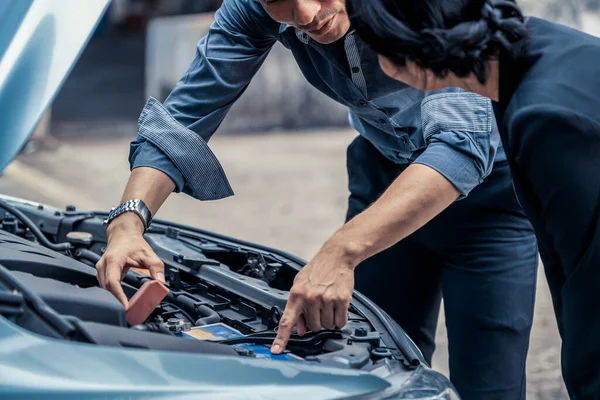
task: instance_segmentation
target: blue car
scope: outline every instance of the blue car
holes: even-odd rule
[[[164,263],[169,294],[144,322],[128,327],[124,308],[110,293],[98,287],[95,266],[105,248],[104,213],[81,211],[69,206],[63,210],[25,200],[0,195],[0,398],[46,399],[306,399],[459,399],[448,379],[428,367],[413,342],[393,320],[368,299],[356,292],[349,310],[349,322],[344,328],[293,335],[284,355],[271,356],[268,346],[274,338],[295,274],[306,262],[279,250],[156,219],[144,237]],[[107,7],[109,0],[0,0],[0,171],[18,154],[65,79]],[[145,270],[129,270],[121,283],[129,298],[150,278]]]

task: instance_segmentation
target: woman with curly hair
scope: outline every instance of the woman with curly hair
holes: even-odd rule
[[[563,374],[570,396],[575,399],[600,399],[600,314],[596,308],[600,303],[600,39],[555,23],[532,17],[524,18],[515,1],[503,0],[346,0],[352,26],[360,37],[378,53],[380,64],[386,74],[409,85],[429,91],[458,87],[493,99],[502,141],[510,163],[517,195],[535,229],[551,292],[562,341],[562,360]]]

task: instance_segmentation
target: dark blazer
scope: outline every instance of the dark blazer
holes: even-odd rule
[[[523,55],[516,60],[500,57],[500,101],[495,106],[501,136],[510,165],[518,198],[534,226],[552,295],[559,328],[563,341],[562,361],[564,378],[571,397],[577,399],[600,398],[600,313],[597,308],[600,303],[600,39],[566,27],[531,17],[527,22],[530,38]]]

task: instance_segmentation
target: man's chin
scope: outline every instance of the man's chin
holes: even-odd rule
[[[341,32],[343,33],[337,32],[330,32],[325,35],[316,37],[309,34],[310,37],[317,42],[324,45],[330,44],[335,42],[339,40],[344,37],[348,29],[345,30]]]

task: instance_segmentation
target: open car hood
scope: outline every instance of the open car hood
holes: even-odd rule
[[[74,65],[99,20],[106,10],[110,0],[2,0],[0,4],[0,72],[0,173],[20,151],[29,138],[47,108],[52,101]]]
[[[0,195],[0,206],[9,211],[0,217],[0,364],[0,396],[24,396],[28,398],[144,398],[271,399],[285,397],[289,399],[418,400],[458,400],[448,379],[427,367],[419,350],[405,333],[388,315],[360,293],[355,292],[348,313],[348,323],[344,328],[291,335],[285,354],[274,356],[269,351],[295,276],[306,261],[281,251],[187,226],[155,219],[144,238],[165,264],[166,282],[170,292],[143,323],[132,326],[126,323],[125,309],[110,293],[98,287],[95,267],[106,245],[105,213],[78,211],[72,207],[63,211],[49,206]],[[123,277],[122,288],[130,299],[150,278],[146,270],[132,268]]]

